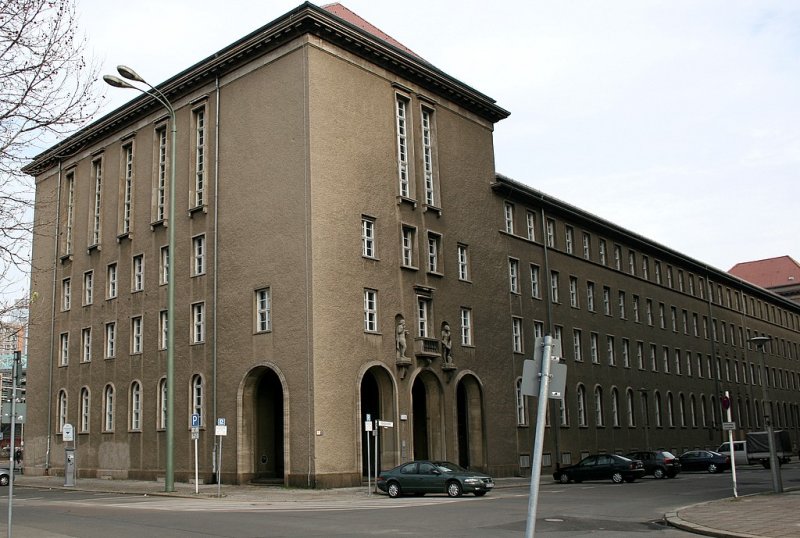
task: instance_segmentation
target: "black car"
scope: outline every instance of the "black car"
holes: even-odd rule
[[[680,462],[676,456],[669,451],[661,450],[656,450],[652,451],[639,451],[626,454],[629,459],[640,460],[644,463],[645,475],[653,475],[656,479],[667,478],[673,478],[680,472],[682,467]]]
[[[641,478],[645,473],[644,464],[639,460],[633,460],[626,457],[614,454],[598,454],[585,457],[581,461],[574,465],[563,467],[553,473],[554,479],[565,484],[571,481],[579,483],[585,480],[595,480],[610,479],[615,483],[632,482],[637,478]]]
[[[690,471],[706,471],[710,473],[719,473],[731,468],[730,457],[710,450],[693,450],[683,453],[679,458],[683,470]]]
[[[484,495],[494,487],[493,479],[489,476],[482,473],[471,471],[450,462],[422,460],[405,463],[387,471],[382,471],[377,478],[376,482],[379,489],[394,498],[404,494],[414,494],[419,496],[429,493],[446,493],[451,497],[458,497],[465,493],[471,493],[479,497]]]

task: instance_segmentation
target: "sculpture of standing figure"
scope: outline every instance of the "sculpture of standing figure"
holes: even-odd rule
[[[441,335],[442,351],[443,360],[445,364],[450,364],[453,360],[452,351],[451,330],[449,325],[446,321],[442,323]]]
[[[407,343],[406,337],[409,333],[406,329],[405,321],[402,316],[398,315],[396,318],[396,357],[398,360],[403,359],[407,359],[406,355]]]

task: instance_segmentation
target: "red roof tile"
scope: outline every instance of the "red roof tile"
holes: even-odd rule
[[[333,3],[322,6],[322,8],[336,16],[362,29],[380,39],[420,59],[423,59],[407,47],[373,25],[346,7],[339,3]]]
[[[753,284],[767,289],[800,283],[800,264],[789,256],[778,257],[762,260],[738,263],[727,272]]]

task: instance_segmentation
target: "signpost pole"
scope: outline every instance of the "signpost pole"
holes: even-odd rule
[[[374,472],[375,480],[375,489],[377,493],[377,478],[379,474],[379,456],[378,458],[379,450],[379,436],[380,426],[377,420],[376,425],[374,433],[375,437],[375,459],[374,463],[375,467],[375,474]]]
[[[365,422],[366,444],[367,461],[368,483],[368,495],[371,495],[372,491],[371,480],[371,472],[370,439],[372,428],[371,414],[367,414]]]
[[[735,454],[735,448],[733,440],[733,428],[728,428],[728,438],[730,451],[733,492],[735,498],[738,498],[737,481]],[[726,421],[730,424],[732,421],[732,417],[730,401],[729,391],[725,391]]]
[[[550,368],[552,360],[553,339],[549,334],[544,336],[542,343],[541,366],[537,413],[537,417],[531,466],[531,478],[528,509],[528,515],[525,538],[533,538],[535,533],[535,522],[537,510],[539,483],[541,473],[542,453],[546,415],[549,397]]]

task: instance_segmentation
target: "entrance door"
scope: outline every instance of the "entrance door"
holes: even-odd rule
[[[254,398],[255,408],[254,421],[255,429],[254,466],[256,478],[284,480],[284,407],[282,386],[280,380],[274,371],[265,368],[257,382]]]

